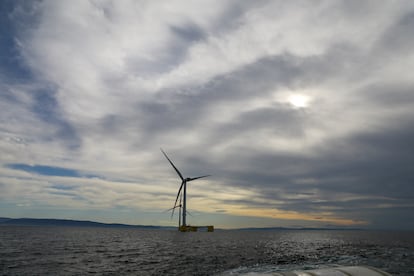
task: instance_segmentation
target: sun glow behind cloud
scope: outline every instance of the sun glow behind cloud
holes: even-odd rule
[[[304,108],[309,106],[310,102],[310,98],[307,96],[299,94],[294,94],[288,97],[288,101],[293,107],[298,108]]]

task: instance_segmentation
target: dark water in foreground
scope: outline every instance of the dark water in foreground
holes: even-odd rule
[[[213,233],[180,233],[175,231],[102,228],[46,227],[26,227],[4,226],[0,228],[0,275],[83,275],[88,274],[111,275],[236,275],[251,272],[268,272],[284,270],[314,268],[342,265],[371,265],[382,269],[394,275],[414,275],[414,232],[330,231],[217,231]]]

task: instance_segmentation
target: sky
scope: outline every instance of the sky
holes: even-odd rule
[[[178,218],[165,211],[173,206],[181,181],[160,150],[164,150],[185,177],[211,176],[188,183],[188,224],[213,226],[224,228],[253,227],[329,227],[380,229],[414,229],[414,5],[413,1],[350,0],[280,1],[233,1],[229,0],[147,1],[124,0],[20,1],[2,0],[0,8],[0,217],[58,218],[147,225],[177,226]]]

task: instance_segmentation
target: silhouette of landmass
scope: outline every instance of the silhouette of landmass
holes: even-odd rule
[[[134,228],[157,229],[172,229],[177,227],[170,227],[146,225],[133,225],[114,223],[103,223],[91,221],[84,221],[64,219],[47,219],[25,218],[16,218],[18,219],[10,218],[6,218],[2,217],[0,220],[0,225],[30,226],[65,226],[88,227],[104,227],[127,228]]]
[[[10,218],[0,217],[0,226],[63,226],[86,227],[102,227],[125,228],[155,229],[174,230],[178,228],[175,226],[163,226],[141,225],[134,225],[114,223],[103,223],[91,221],[84,221],[64,219],[48,219],[26,218]],[[318,228],[299,227],[295,228],[287,227],[268,227],[258,228],[253,227],[251,228],[223,229],[216,228],[215,230],[228,230],[251,231],[271,231],[294,230],[363,230],[358,228],[338,228],[334,227]]]

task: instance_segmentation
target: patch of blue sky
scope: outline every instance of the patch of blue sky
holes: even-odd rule
[[[58,191],[52,191],[48,193],[55,195],[67,196],[71,197],[75,197],[77,196],[76,194],[71,192],[62,191],[56,190]]]
[[[49,83],[45,83],[37,79],[24,61],[18,41],[21,34],[27,27],[32,25],[35,18],[28,17],[24,10],[30,10],[33,3],[18,1],[5,0],[0,2],[0,82],[9,84],[36,83],[42,87],[32,92],[33,102],[32,111],[42,120],[47,123],[55,126],[56,130],[55,136],[50,139],[58,139],[64,142],[67,147],[75,150],[80,147],[81,141],[76,132],[74,127],[62,116],[55,98],[56,88]],[[17,101],[14,92],[3,89],[0,92],[0,97],[12,102]]]
[[[54,184],[56,185],[52,185],[51,188],[59,190],[66,190],[64,191],[75,190],[76,188],[76,186],[65,185],[59,184]]]
[[[20,22],[13,17],[15,9],[16,9],[17,1],[10,1],[6,0],[4,1],[0,1],[0,54],[0,72],[3,76],[12,81],[15,80],[19,80],[19,82],[23,80],[28,80],[32,78],[32,74],[30,69],[22,62],[22,60],[17,43],[16,30],[16,22]]]
[[[56,127],[56,131],[55,135],[52,139],[56,138],[64,142],[69,148],[74,150],[80,147],[81,141],[74,127],[64,119],[58,107],[58,103],[55,97],[56,94],[55,87],[50,85],[37,90],[33,95],[33,105],[31,108],[34,113],[43,121]]]
[[[34,165],[20,164],[16,163],[14,164],[9,164],[5,166],[12,169],[28,172],[33,173],[35,173],[41,175],[52,176],[73,177],[88,177],[86,176],[82,176],[77,170],[65,168],[49,166],[39,165]]]
[[[48,193],[55,195],[59,195],[68,196],[75,200],[82,201],[87,201],[87,199],[86,199],[77,193],[76,192],[76,186],[64,185],[59,184],[55,184],[49,187],[53,189],[53,190]]]

